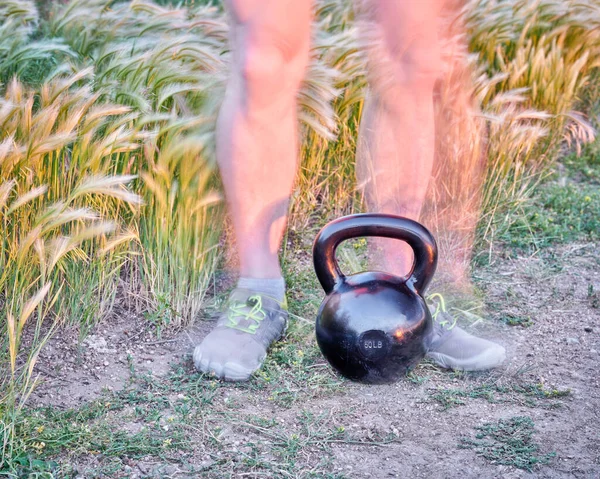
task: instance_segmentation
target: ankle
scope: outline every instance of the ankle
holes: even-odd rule
[[[280,302],[283,302],[285,295],[285,283],[283,277],[267,278],[257,278],[244,276],[239,278],[237,285],[238,288],[240,288],[258,292],[270,297]]]
[[[282,277],[282,273],[278,258],[276,255],[273,259],[257,251],[254,257],[249,260],[248,258],[240,258],[239,270],[241,278],[264,279],[276,279]]]

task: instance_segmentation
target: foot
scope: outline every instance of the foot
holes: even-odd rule
[[[219,378],[229,381],[245,381],[262,366],[270,345],[281,337],[286,329],[288,316],[286,304],[262,293],[237,287],[231,294],[225,309],[219,318],[215,327],[194,350],[193,358],[195,366],[199,371],[212,374]]]
[[[471,335],[456,325],[456,320],[446,310],[442,295],[435,294],[428,297],[433,303],[432,311],[433,325],[433,330],[431,335],[427,357],[431,358],[434,362],[444,368],[468,371],[484,370],[496,367],[503,363],[506,355],[504,347],[491,341]]]

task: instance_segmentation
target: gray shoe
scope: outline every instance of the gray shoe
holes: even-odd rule
[[[228,381],[245,381],[262,366],[270,345],[281,337],[285,331],[288,318],[287,305],[260,293],[238,288],[231,293],[225,309],[221,314],[215,327],[194,350],[193,358],[195,366],[199,371],[212,374]]]
[[[506,355],[504,347],[491,341],[471,335],[456,325],[456,320],[447,312],[441,295],[435,294],[427,298],[435,300],[431,308],[433,320],[433,330],[429,342],[429,348],[426,357],[430,358],[437,364],[444,368],[471,371],[491,369],[498,366],[504,362]]]

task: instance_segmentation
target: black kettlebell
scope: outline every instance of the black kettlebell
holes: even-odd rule
[[[403,217],[380,214],[358,214],[344,217],[330,222],[318,233],[313,246],[313,261],[317,276],[327,296],[319,308],[316,324],[316,338],[321,351],[332,366],[341,374],[351,380],[369,383],[387,383],[397,381],[419,362],[426,353],[428,337],[432,327],[431,315],[422,295],[433,276],[437,262],[437,248],[434,238],[428,230],[417,222]],[[335,257],[336,248],[342,241],[363,236],[387,237],[406,241],[414,251],[414,262],[412,270],[407,277],[399,277],[383,272],[363,272],[346,276],[341,271]]]

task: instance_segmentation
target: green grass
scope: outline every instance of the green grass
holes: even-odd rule
[[[519,211],[515,212],[509,226],[499,238],[503,243],[512,248],[530,251],[575,241],[596,241],[600,236],[600,218],[598,214],[600,210],[600,142],[596,142],[584,149],[582,155],[570,154],[563,159],[555,172],[540,185],[531,199]]]
[[[430,398],[438,403],[444,411],[454,407],[466,405],[469,400],[476,399],[483,399],[490,403],[500,403],[524,405],[529,407],[552,408],[561,407],[562,403],[550,401],[567,397],[572,393],[569,389],[563,390],[548,388],[541,384],[532,384],[534,383],[500,385],[495,383],[487,384],[488,383],[464,388],[438,388],[430,393]]]
[[[295,477],[345,477],[329,470],[331,465],[330,452],[333,444],[383,445],[398,441],[395,435],[375,433],[367,438],[352,435],[345,429],[343,412],[333,416],[327,413],[316,413],[300,406],[316,394],[328,394],[320,387],[303,394],[292,425],[280,423],[268,412],[273,405],[283,412],[290,405],[285,401],[274,401],[263,415],[249,414],[245,402],[254,391],[259,391],[260,397],[275,397],[279,384],[270,384],[258,376],[249,383],[233,385],[219,382],[180,366],[163,378],[133,373],[128,385],[119,392],[105,390],[100,398],[83,404],[74,409],[41,408],[25,409],[16,423],[21,453],[12,460],[14,477],[25,477],[29,474],[51,472],[55,478],[71,478],[77,475],[74,465],[89,458],[96,458],[94,466],[85,470],[92,476],[126,477],[128,460],[133,459],[162,462],[163,466],[174,465],[189,473],[202,473],[190,463],[195,448],[201,448],[210,458],[210,477],[224,477],[241,471],[274,474],[291,474]],[[239,400],[227,398],[233,388],[243,393]],[[228,437],[233,431],[237,439],[234,445]],[[9,473],[7,469],[0,465],[0,473]],[[282,362],[281,369],[294,368]],[[307,457],[320,459],[307,462]],[[315,384],[308,378],[308,385]]]
[[[458,447],[472,449],[478,455],[495,464],[509,465],[532,472],[537,465],[548,464],[556,453],[551,453],[539,455],[539,447],[533,440],[534,424],[530,417],[522,416],[516,416],[510,418],[488,423],[475,427],[476,433],[474,438],[468,437],[462,437]]]
[[[534,324],[530,316],[518,315],[511,313],[507,313],[498,317],[498,320],[510,326],[517,326],[528,327]]]
[[[598,215],[600,208],[600,191],[597,186],[591,185],[571,184],[564,186],[555,183],[543,185],[539,188],[533,203],[526,211],[524,215],[513,224],[505,238],[510,246],[515,246],[521,248],[540,248],[552,245],[576,241],[593,241],[598,239],[600,228],[600,219]]]

